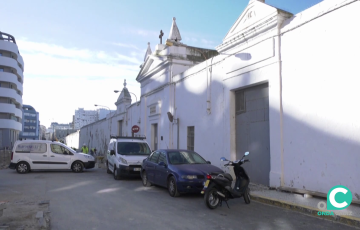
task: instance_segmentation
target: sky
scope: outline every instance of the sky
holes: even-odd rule
[[[24,63],[23,104],[32,105],[39,114],[40,124],[49,127],[51,122],[66,123],[72,122],[72,117],[77,109],[94,110],[99,109],[94,104],[106,106],[112,110],[116,109],[115,103],[119,95],[113,90],[122,90],[124,79],[126,79],[128,89],[140,99],[140,84],[135,80],[143,62],[148,41],[153,52],[160,42],[158,37],[161,29],[164,33],[163,43],[168,37],[174,16],[183,41],[186,45],[212,49],[221,44],[224,37],[246,7],[249,0],[185,0],[181,1],[163,0],[153,0],[149,1],[141,0],[61,0],[56,1],[42,0],[12,0],[3,2],[0,9],[0,31],[14,36]],[[294,15],[322,1],[320,0],[265,0],[266,4],[276,7],[294,14]],[[134,103],[135,97],[131,96]]]

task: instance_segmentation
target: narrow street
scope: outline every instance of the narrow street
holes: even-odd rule
[[[149,188],[143,187],[140,178],[135,178],[116,181],[102,168],[89,170],[78,174],[69,171],[55,172],[32,172],[28,174],[21,175],[10,169],[0,170],[0,196],[2,200],[11,201],[32,201],[39,202],[45,200],[50,200],[51,229],[55,230],[70,229],[78,230],[85,229],[149,229],[226,229],[230,230],[247,229],[355,229],[350,227],[287,210],[254,202],[247,206],[242,199],[231,200],[229,203],[230,209],[225,205],[214,210],[210,210],[205,206],[201,195],[184,195],[177,198],[170,197],[166,189],[153,186]],[[2,223],[2,217],[0,217],[0,226]]]

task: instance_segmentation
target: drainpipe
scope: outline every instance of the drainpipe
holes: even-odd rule
[[[177,118],[177,149],[179,149],[179,118]]]
[[[283,188],[284,184],[284,152],[283,133],[283,112],[282,93],[282,68],[281,49],[281,27],[286,18],[283,16],[279,15],[279,19],[277,27],[278,39],[278,53],[279,73],[279,86],[280,106],[280,137],[281,157],[281,179],[280,183]]]
[[[212,56],[211,60],[210,67],[208,67],[207,60],[206,61],[206,65],[207,81],[207,88],[208,86],[207,93],[207,112],[210,116],[211,112],[211,89],[212,73],[212,64],[214,56],[213,58]]]

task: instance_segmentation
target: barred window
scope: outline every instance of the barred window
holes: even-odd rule
[[[187,129],[187,150],[191,150],[194,151],[194,141],[195,135],[194,130],[194,126],[188,126]]]
[[[246,112],[246,104],[245,99],[244,90],[240,90],[235,93],[235,97],[237,98],[235,98],[236,104],[235,108],[236,110],[236,114],[240,114]]]

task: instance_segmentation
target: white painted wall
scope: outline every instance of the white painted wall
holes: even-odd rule
[[[98,121],[85,126],[80,129],[79,145],[78,147],[80,150],[84,143],[88,146],[89,150],[91,148],[96,148],[98,154],[106,154],[107,148],[110,138],[110,120],[103,119],[103,120]]]
[[[358,179],[360,164],[360,109],[356,100],[360,97],[359,84],[360,65],[357,58],[360,51],[360,35],[356,29],[360,20],[360,2],[358,1],[333,11],[310,22],[302,25],[305,22],[318,16],[320,12],[326,13],[335,7],[334,1],[324,1],[319,4],[297,15],[283,27],[282,32],[288,32],[282,35],[283,85],[284,131],[284,179],[285,186],[298,188],[327,193],[330,188],[336,185],[344,185],[350,189],[355,199],[355,194],[360,194],[360,184]],[[342,1],[350,4],[353,1]]]
[[[76,131],[78,132],[75,132],[66,136],[65,139],[65,141],[66,145],[72,148],[74,148],[78,149],[79,147],[79,132],[81,131]]]
[[[360,194],[360,188],[357,179],[360,157],[358,153],[360,148],[360,127],[357,119],[360,115],[360,110],[355,101],[360,95],[356,87],[360,84],[358,77],[360,70],[356,57],[360,50],[360,36],[355,28],[360,18],[357,13],[360,9],[359,1],[338,9],[333,8],[341,6],[333,1],[327,0],[285,21],[281,31],[281,57],[279,53],[280,47],[276,27],[257,38],[235,47],[218,56],[201,63],[173,77],[174,86],[170,85],[152,94],[145,94],[170,81],[169,69],[158,75],[143,85],[140,105],[133,105],[126,111],[112,118],[112,129],[117,130],[117,120],[123,120],[126,134],[131,135],[131,126],[135,124],[140,126],[140,133],[148,136],[147,140],[151,146],[151,125],[156,122],[159,128],[158,137],[159,148],[176,148],[177,134],[177,125],[169,122],[167,115],[169,111],[180,120],[180,148],[187,149],[187,126],[195,126],[195,150],[215,165],[220,166],[220,157],[224,156],[233,159],[237,157],[235,141],[235,90],[268,82],[269,88],[270,157],[271,169],[269,179],[272,187],[284,186],[326,193],[333,186],[341,184],[350,188],[355,200],[356,194]],[[83,128],[80,133],[80,144],[91,141],[93,145],[107,145],[108,141],[110,118]],[[236,57],[227,55],[237,52],[250,53],[253,57],[248,61],[240,60]],[[156,115],[150,116],[150,105],[157,105]],[[97,140],[88,138],[91,133],[97,133]],[[329,9],[334,11],[323,16]],[[353,1],[343,1],[343,5]],[[210,100],[210,107],[206,101]]]

